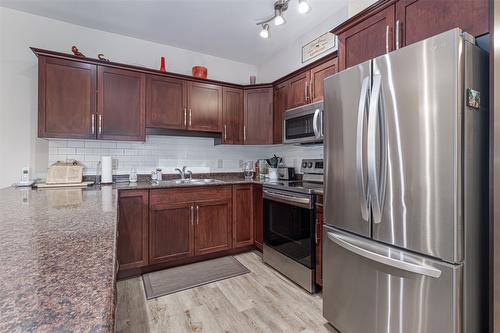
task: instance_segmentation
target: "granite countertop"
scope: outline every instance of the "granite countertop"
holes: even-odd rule
[[[0,277],[2,284],[0,291],[0,332],[112,332],[114,323],[116,262],[117,192],[110,187],[101,190],[89,189],[61,189],[39,190],[9,188],[0,190],[0,209],[3,213],[0,217]]]

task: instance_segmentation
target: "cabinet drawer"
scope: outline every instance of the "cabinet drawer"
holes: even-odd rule
[[[216,185],[201,187],[197,186],[185,187],[178,187],[167,189],[163,189],[151,190],[151,198],[150,196],[151,207],[160,206],[164,204],[168,204],[188,202],[197,202],[219,199],[230,199],[232,196],[232,187],[228,185],[217,186]]]

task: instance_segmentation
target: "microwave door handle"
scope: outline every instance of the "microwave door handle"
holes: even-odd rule
[[[363,219],[368,222],[369,221],[368,196],[368,191],[365,184],[364,167],[364,161],[363,140],[364,128],[369,84],[369,77],[365,77],[363,81],[359,100],[357,120],[356,143],[356,169],[358,190],[361,197],[361,214]]]
[[[391,267],[410,272],[435,278],[439,278],[442,273],[439,269],[432,267],[417,264],[402,260],[397,259],[373,252],[364,248],[360,245],[354,244],[349,241],[348,237],[343,237],[342,235],[331,232],[327,232],[327,236],[329,240],[335,243],[348,251],[365,258]]]
[[[313,128],[314,134],[317,139],[320,139],[321,137],[320,128],[318,125],[318,121],[320,113],[320,110],[318,109],[316,109],[314,113],[313,120]]]
[[[382,219],[381,204],[381,197],[380,185],[381,183],[377,174],[377,158],[376,154],[377,142],[376,134],[378,120],[380,120],[379,110],[381,85],[381,75],[373,75],[373,86],[372,93],[370,97],[370,101],[368,119],[368,148],[367,152],[368,166],[368,179],[369,193],[371,197],[373,217],[374,224],[380,223]],[[382,150],[385,150],[384,144],[386,139],[381,137],[380,145],[381,149],[381,156],[385,155]],[[385,133],[385,125],[380,121],[381,125],[381,133]],[[382,170],[386,167],[382,166],[385,162],[381,159],[380,169]]]

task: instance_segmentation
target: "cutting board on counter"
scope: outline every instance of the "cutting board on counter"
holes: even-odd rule
[[[87,187],[94,184],[94,182],[92,181],[84,181],[86,182],[76,183],[64,183],[56,184],[52,183],[52,184],[43,183],[35,184],[34,187],[41,188],[39,189],[50,188],[82,188]]]

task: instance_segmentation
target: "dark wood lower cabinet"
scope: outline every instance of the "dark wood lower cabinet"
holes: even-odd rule
[[[254,208],[253,185],[233,185],[233,248],[242,247],[254,244]]]
[[[323,214],[323,196],[319,194],[318,198],[318,202],[316,206],[316,236],[315,234],[316,240],[316,259],[315,280],[316,284],[322,286],[322,248]]]
[[[150,216],[149,249],[150,253],[149,260],[151,264],[155,264],[169,261],[187,257],[194,255],[194,229],[193,220],[194,216],[192,203],[164,203],[152,205],[150,209]]]
[[[119,208],[118,230],[117,253],[119,264],[119,270],[125,270],[139,268],[149,265],[148,256],[148,239],[149,191],[145,190],[137,191],[133,190],[131,191],[121,191],[119,197],[118,210]]]
[[[263,247],[263,235],[264,229],[263,222],[264,224],[263,218],[264,220],[263,213],[263,198],[262,185],[254,185],[253,192],[254,208],[253,206],[254,212],[254,243],[257,249],[262,251]]]
[[[262,186],[254,184],[241,184],[237,185],[210,186],[204,187],[199,186],[164,189],[140,190],[123,190],[119,192],[118,255],[119,265],[119,278],[134,276],[147,272],[250,250],[256,247],[262,249],[263,226],[262,221]]]
[[[200,255],[232,249],[232,207],[231,196],[221,199],[195,203],[195,255]]]

